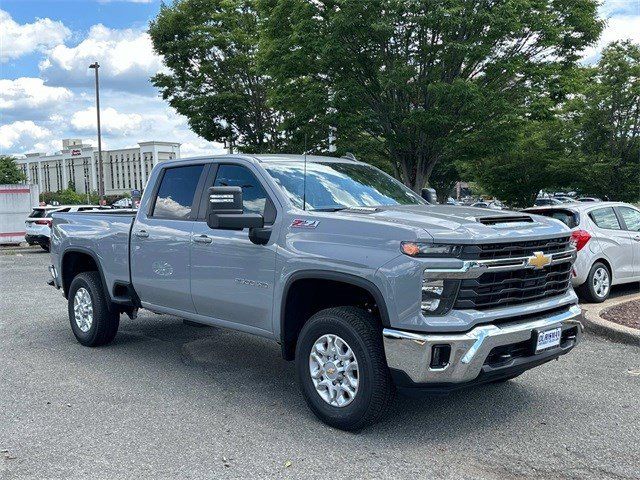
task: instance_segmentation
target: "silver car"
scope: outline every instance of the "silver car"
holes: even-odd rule
[[[611,286],[620,284],[640,281],[640,209],[629,204],[617,202],[586,202],[554,206],[529,208],[524,211],[550,217],[560,220],[572,229],[572,236],[578,252],[572,275],[572,282],[577,292],[583,300],[594,302],[603,302],[609,295]]]

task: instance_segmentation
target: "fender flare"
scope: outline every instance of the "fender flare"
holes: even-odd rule
[[[372,282],[359,276],[341,272],[322,270],[302,270],[294,273],[288,278],[283,289],[280,305],[280,323],[279,342],[284,347],[285,321],[286,303],[291,285],[298,280],[305,279],[321,279],[337,281],[350,284],[364,289],[372,296],[379,310],[381,321],[384,327],[390,327],[390,322],[389,311],[385,300],[379,288]]]
[[[60,274],[63,291],[65,298],[68,298],[68,290],[64,290],[64,258],[69,253],[80,253],[85,254],[91,257],[96,265],[101,279],[105,297],[108,301],[108,305],[112,304],[111,296],[102,270],[102,266],[96,254],[92,251],[84,247],[73,246],[68,248],[63,251],[60,257]],[[70,281],[69,286],[72,285]]]

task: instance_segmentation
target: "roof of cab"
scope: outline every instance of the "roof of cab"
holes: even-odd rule
[[[237,159],[239,158],[247,160],[256,161],[260,163],[301,162],[305,162],[305,155],[301,154],[226,154],[220,155],[202,156],[183,158],[162,162],[162,164],[171,165],[175,165],[184,162],[211,160]],[[306,155],[306,162],[323,163],[330,163],[334,162],[343,163],[361,163],[356,159],[345,157],[337,157],[313,155]]]

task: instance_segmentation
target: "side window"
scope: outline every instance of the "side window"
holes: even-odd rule
[[[246,167],[237,165],[223,165],[219,166],[214,184],[214,186],[239,186],[242,188],[243,200],[244,213],[253,213],[264,214],[267,195],[262,186],[252,173]]]
[[[598,227],[605,229],[616,230],[622,230],[617,217],[612,207],[606,207],[594,210],[589,214],[590,217]]]
[[[193,165],[191,166],[169,168],[165,170],[155,199],[151,216],[156,218],[179,219],[189,219],[198,183],[204,167],[203,165]]]
[[[633,231],[640,232],[640,212],[636,210],[629,207],[619,207],[620,213],[626,225],[628,230]]]

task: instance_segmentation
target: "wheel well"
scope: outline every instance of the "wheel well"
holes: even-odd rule
[[[62,284],[65,297],[67,297],[72,281],[79,273],[89,271],[99,271],[98,266],[92,256],[86,253],[74,251],[65,254],[62,261]]]
[[[608,270],[609,271],[610,281],[613,282],[613,272],[610,263],[604,258],[600,258],[593,262],[593,266],[594,264],[599,262],[604,264]]]
[[[281,327],[282,351],[283,357],[287,360],[294,360],[297,339],[302,328],[308,319],[319,311],[328,308],[340,306],[355,306],[363,308],[380,318],[380,309],[372,293],[363,287],[342,281],[320,278],[305,278],[294,281],[285,292],[286,298],[283,302],[282,321]]]

